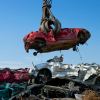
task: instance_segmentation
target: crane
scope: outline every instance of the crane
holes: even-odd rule
[[[43,0],[43,5],[42,10],[43,12],[40,26],[40,30],[44,32],[45,33],[46,33],[50,32],[51,28],[53,30],[53,34],[56,34],[60,32],[61,28],[61,24],[59,20],[53,15],[50,9],[51,9],[52,5],[52,0]]]

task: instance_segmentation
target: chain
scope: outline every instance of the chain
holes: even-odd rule
[[[79,54],[81,62],[83,63],[83,58],[80,52],[79,48],[77,48],[77,51]]]

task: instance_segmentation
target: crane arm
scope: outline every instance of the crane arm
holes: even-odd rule
[[[60,32],[61,28],[61,24],[57,18],[53,15],[50,9],[51,9],[52,5],[52,0],[43,0],[43,5],[42,10],[43,12],[40,26],[40,30],[44,32],[45,33],[47,33],[51,31],[51,28],[52,30],[54,35]],[[52,27],[52,26],[53,26],[54,27]]]

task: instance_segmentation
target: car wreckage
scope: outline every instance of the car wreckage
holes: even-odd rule
[[[47,60],[47,62],[45,63],[39,64],[34,66],[34,67],[31,71],[31,72],[35,78],[35,82],[41,84],[41,83],[43,84],[51,80],[52,79],[58,78],[72,80],[75,82],[77,82],[81,83],[85,85],[88,85],[95,88],[96,89],[100,90],[100,65],[94,63],[92,64],[86,64],[88,63],[75,65],[69,64],[65,64],[61,63],[63,62],[63,56],[58,57],[56,56],[52,59]]]
[[[0,100],[2,99],[7,100],[26,100],[25,98],[29,99],[30,98],[34,98],[29,100],[47,100],[45,99],[53,100],[55,100],[51,98],[73,98],[72,100],[76,100],[74,98],[79,98],[77,97],[83,98],[82,95],[85,98],[80,100],[93,100],[91,99],[85,99],[88,98],[96,98],[95,100],[99,100],[98,98],[100,98],[100,65],[95,63],[89,64],[87,63],[75,65],[69,64],[63,64],[63,56],[57,57],[56,55],[55,57],[46,61],[46,63],[39,64],[34,66],[30,68],[20,69],[2,69],[0,72]],[[18,98],[20,99],[17,99]]]
[[[90,37],[90,32],[88,30],[80,28],[63,28],[65,29],[61,29],[61,31],[55,35],[53,34],[52,30],[47,34],[41,31],[32,32],[25,36],[23,40],[24,42],[24,46],[26,51],[27,51],[28,53],[29,49],[34,49],[38,52],[35,52],[32,54],[37,55],[37,53],[42,53],[55,51],[60,50],[67,50],[71,48],[73,48],[73,50],[76,50],[76,46],[80,45],[78,44],[82,44],[82,45],[86,43],[86,42]]]

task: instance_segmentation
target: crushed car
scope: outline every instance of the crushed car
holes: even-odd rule
[[[33,66],[33,70],[31,70],[31,72],[35,78],[35,82],[38,83],[44,83],[51,79],[51,78],[55,78],[58,77],[60,78],[69,77],[67,76],[72,77],[78,77],[78,73],[79,69],[78,68],[74,68],[74,69],[69,66],[71,65],[61,63],[63,62],[63,56],[62,55],[59,57],[56,56],[52,59],[47,60],[47,62],[45,63],[40,64],[36,65]]]
[[[18,82],[16,83],[20,82],[18,83],[22,82],[26,82],[24,81],[28,82],[30,79],[30,75],[27,69],[18,69],[14,70],[7,68],[3,68],[5,69],[0,70],[0,83],[9,82],[9,83]]]
[[[95,88],[96,89],[100,90],[100,69],[99,65],[95,64],[81,64],[75,65],[69,64],[65,64],[61,63],[63,62],[63,58],[62,56],[58,57],[56,56],[52,59],[47,60],[47,62],[45,63],[40,64],[36,65],[34,65],[34,67],[32,71],[32,73],[35,78],[35,83],[37,83],[42,84],[47,82],[54,78],[59,78],[70,79],[76,82],[79,82],[83,84],[88,85]]]
[[[29,52],[29,49],[33,49],[37,51],[33,53],[36,57],[37,53],[42,53],[55,51],[62,50],[67,50],[71,48],[73,48],[73,50],[76,50],[76,48],[79,44],[83,44],[82,45],[86,43],[86,42],[90,37],[91,35],[89,31],[85,29],[79,28],[64,28],[56,35],[54,35],[52,30],[46,34],[42,31],[31,32],[27,35],[25,36],[23,40],[24,42],[24,46],[26,51]]]

